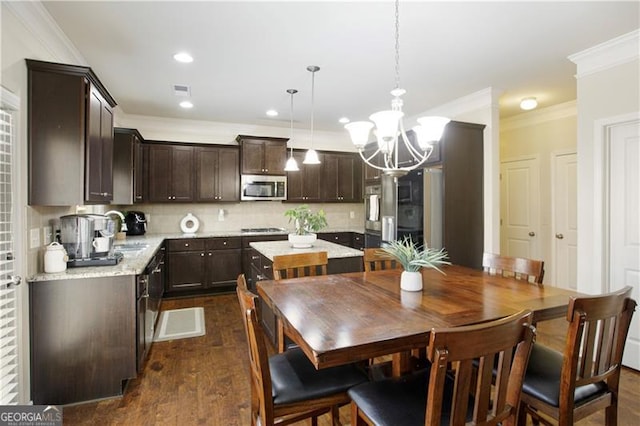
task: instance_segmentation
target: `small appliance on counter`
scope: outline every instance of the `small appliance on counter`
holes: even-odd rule
[[[61,242],[69,257],[67,267],[99,266],[116,265],[123,259],[122,253],[113,253],[113,240],[115,232],[115,222],[110,218],[103,215],[91,214],[74,214],[60,217],[61,235]]]
[[[126,235],[144,235],[147,227],[147,223],[144,212],[134,211],[129,211],[125,217],[125,223],[127,228]]]

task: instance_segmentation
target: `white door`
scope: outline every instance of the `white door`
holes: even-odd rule
[[[15,126],[12,111],[5,109],[8,105],[14,106],[18,103],[15,96],[0,88],[0,219],[0,405],[14,405],[20,402],[21,371],[20,366],[22,353],[20,351],[20,300],[17,286],[20,282],[20,278],[15,274],[16,268],[14,245],[15,207],[16,188],[12,184],[15,174],[13,170],[15,156],[13,152],[16,146],[14,139]]]
[[[610,126],[609,141],[609,164],[610,178],[608,187],[609,201],[609,282],[610,290],[616,290],[626,286],[633,286],[633,298],[640,303],[640,121]],[[624,364],[640,371],[640,313],[636,310],[630,329],[623,360]]]
[[[538,259],[540,255],[539,232],[540,225],[539,191],[539,163],[537,158],[529,158],[511,161],[501,162],[501,254],[511,256]]]
[[[556,154],[553,159],[553,177],[552,181],[553,201],[553,237],[552,242],[553,264],[552,285],[577,291],[577,157],[576,153]]]

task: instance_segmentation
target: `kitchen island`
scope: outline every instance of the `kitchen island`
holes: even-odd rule
[[[288,241],[273,241],[255,242],[249,243],[253,251],[251,258],[251,276],[248,280],[249,289],[257,294],[255,286],[259,280],[273,280],[273,270],[272,265],[274,256],[326,251],[328,259],[327,274],[336,274],[350,272],[361,272],[363,268],[363,251],[319,239],[313,243],[312,248],[293,248]],[[260,299],[260,311],[261,321],[268,339],[273,343],[274,347],[278,347],[275,316],[272,310]]]

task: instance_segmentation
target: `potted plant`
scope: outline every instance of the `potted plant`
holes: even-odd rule
[[[442,270],[438,268],[439,265],[450,264],[447,260],[448,254],[444,249],[434,249],[425,246],[422,250],[409,236],[401,240],[396,240],[391,242],[386,246],[380,249],[398,260],[404,269],[401,276],[401,289],[409,291],[418,291],[422,290],[422,276],[419,270],[423,267],[433,268],[444,274]]]
[[[327,226],[327,222],[325,212],[321,209],[314,214],[307,204],[287,210],[284,215],[289,218],[289,222],[294,222],[295,229],[295,233],[290,233],[288,237],[289,241],[294,248],[306,248],[311,247],[317,238],[316,232]]]

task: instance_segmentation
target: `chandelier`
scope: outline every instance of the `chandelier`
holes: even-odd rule
[[[390,92],[393,97],[391,104],[391,110],[376,112],[369,117],[370,121],[360,121],[350,123],[344,126],[349,132],[353,143],[357,149],[363,161],[371,167],[381,170],[387,175],[397,177],[406,175],[410,171],[419,167],[427,160],[433,151],[434,144],[441,139],[445,126],[450,120],[444,117],[431,116],[418,118],[418,125],[412,128],[417,140],[417,146],[409,140],[403,122],[404,114],[402,110],[403,103],[401,96],[407,92],[400,88],[399,57],[399,0],[395,0],[395,79],[396,87]],[[372,151],[365,152],[365,148],[369,141],[369,134],[374,125],[377,145]],[[405,166],[399,165],[406,162],[399,157],[402,148],[409,156],[405,159],[412,159],[412,164]]]

